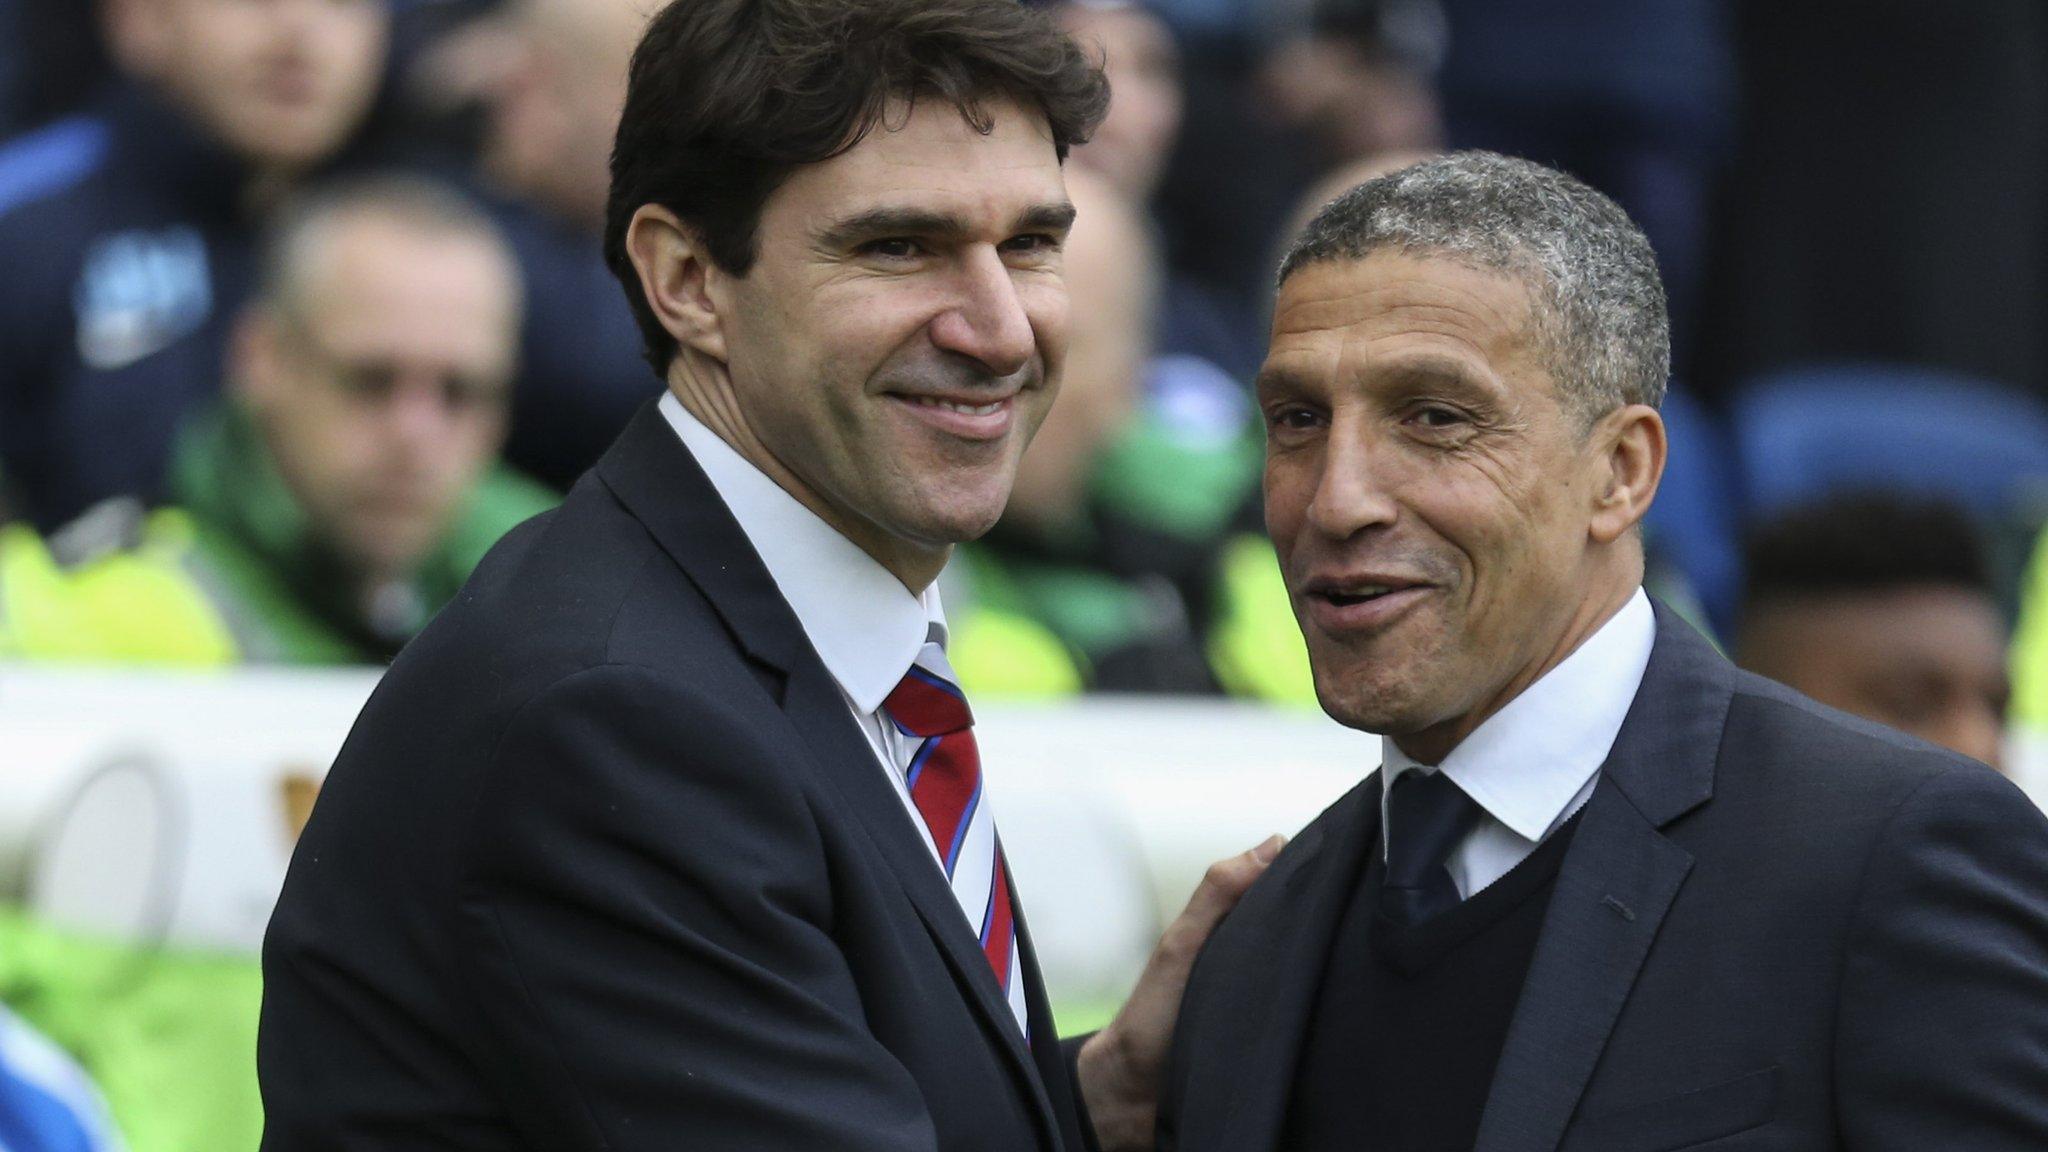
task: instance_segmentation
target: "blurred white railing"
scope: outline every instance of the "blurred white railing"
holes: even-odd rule
[[[375,671],[251,671],[222,674],[60,671],[0,666],[0,897],[23,898],[60,925],[201,948],[253,952],[290,857],[290,782],[318,780],[376,680]],[[1293,833],[1378,763],[1378,741],[1315,715],[1240,705],[1104,698],[1042,707],[977,706],[977,727],[1001,824],[1050,984],[1067,1002],[1114,1001],[1151,945],[1163,917],[1178,909],[1210,861],[1246,849],[1274,831]],[[2017,740],[2019,773],[2038,800],[2048,779],[2048,733]]]

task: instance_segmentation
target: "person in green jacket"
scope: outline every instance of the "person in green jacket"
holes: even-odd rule
[[[205,666],[248,663],[337,664],[387,661],[454,593],[499,535],[552,503],[551,493],[499,466],[522,307],[517,265],[490,220],[455,192],[421,180],[384,175],[317,190],[281,215],[255,297],[232,331],[227,399],[183,428],[170,472],[170,507],[148,513],[132,500],[103,505],[45,541],[20,524],[0,530],[0,659]]]

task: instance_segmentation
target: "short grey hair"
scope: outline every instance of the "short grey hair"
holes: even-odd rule
[[[1670,338],[1666,297],[1653,250],[1645,235],[1611,199],[1571,176],[1529,161],[1477,150],[1439,157],[1375,178],[1338,197],[1316,215],[1286,255],[1279,277],[1281,283],[1306,266],[1340,260],[1357,260],[1383,250],[1454,260],[1475,269],[1511,275],[1530,285],[1538,348],[1567,408],[1588,424],[1624,404],[1661,405],[1670,372]]]

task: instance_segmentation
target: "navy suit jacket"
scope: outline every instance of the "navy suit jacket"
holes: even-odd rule
[[[298,847],[264,947],[265,993],[258,1056],[267,1120],[265,1152],[348,1150],[924,1150],[1061,1152],[1082,1147],[1080,1122],[1027,934],[1022,949],[1032,1036],[1027,1044],[951,891],[840,693],[729,511],[651,403],[563,505],[508,535],[450,607],[397,660],[358,719]]]
[[[1476,1152],[1725,1152],[2048,1148],[2048,824],[2017,789],[1982,765],[1832,711],[1734,667],[1662,607],[1648,673],[1567,851],[1481,1120]],[[1300,834],[1212,937],[1194,970],[1179,1021],[1162,1110],[1162,1146],[1186,1152],[1260,1152],[1276,1148],[1309,1015],[1358,865],[1378,836],[1380,781],[1375,773]]]

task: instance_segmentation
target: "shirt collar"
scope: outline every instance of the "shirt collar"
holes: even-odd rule
[[[904,676],[929,638],[944,644],[947,630],[937,584],[913,595],[892,573],[783,489],[696,418],[670,392],[659,400],[659,409],[706,474],[756,550],[830,674],[860,713],[873,713]]]
[[[1495,819],[1526,840],[1539,841],[1564,817],[1568,806],[1607,758],[1642,682],[1655,638],[1655,617],[1646,594],[1639,588],[1623,607],[1565,659],[1484,722],[1435,768],[1420,764],[1399,749],[1392,737],[1383,737],[1383,800],[1397,777],[1407,770],[1442,771]]]

